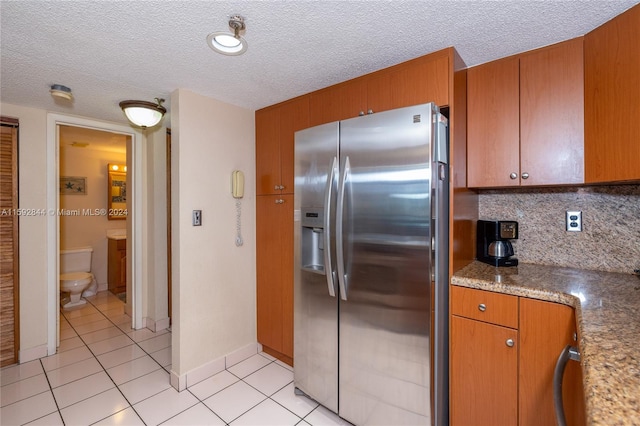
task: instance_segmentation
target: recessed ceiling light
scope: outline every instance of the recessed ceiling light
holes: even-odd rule
[[[232,56],[241,55],[247,50],[248,44],[244,38],[239,34],[246,29],[243,16],[235,15],[229,19],[229,26],[233,31],[233,33],[227,32],[216,32],[212,33],[207,36],[207,42],[210,48],[215,51],[224,55]]]

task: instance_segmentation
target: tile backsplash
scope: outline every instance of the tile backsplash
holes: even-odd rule
[[[633,269],[640,269],[640,185],[618,185],[610,186],[485,190],[479,192],[479,218],[487,220],[516,220],[519,224],[519,239],[514,241],[515,254],[520,262],[571,267],[612,272],[633,273]],[[565,215],[566,210],[582,211],[583,232],[566,232]]]

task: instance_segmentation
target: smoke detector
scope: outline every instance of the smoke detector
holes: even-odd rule
[[[53,97],[68,100],[72,100],[73,96],[70,88],[63,85],[57,84],[53,84],[50,88],[50,92]]]

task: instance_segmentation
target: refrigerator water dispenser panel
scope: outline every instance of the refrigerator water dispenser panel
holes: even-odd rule
[[[301,255],[302,265],[301,269],[312,272],[324,275],[324,240],[323,213],[322,209],[302,209],[301,226]]]

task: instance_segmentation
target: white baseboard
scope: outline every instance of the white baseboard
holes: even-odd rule
[[[225,370],[225,358],[224,356],[217,359],[211,361],[199,367],[187,372],[186,377],[187,387],[191,386],[197,383]]]
[[[169,317],[155,321],[153,319],[145,317],[142,322],[146,325],[144,326],[154,332],[160,331],[166,329],[168,329],[170,325],[170,321]]]
[[[170,373],[170,380],[171,386],[177,390],[179,392],[180,392],[184,391],[187,387],[187,382],[186,375],[178,375],[172,370]]]
[[[47,344],[43,345],[37,346],[36,347],[23,350],[19,350],[18,358],[20,364],[38,359],[44,357],[48,356]]]
[[[236,364],[258,353],[258,343],[252,343],[234,351],[227,355],[213,360],[182,375],[178,375],[173,371],[171,371],[171,384],[176,390],[181,391],[222,371],[226,368]]]
[[[258,343],[252,343],[240,348],[229,354],[225,358],[225,368],[228,368],[254,355],[258,353]]]

